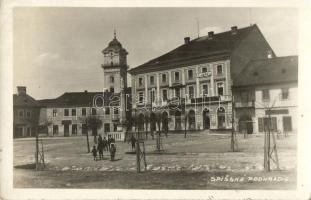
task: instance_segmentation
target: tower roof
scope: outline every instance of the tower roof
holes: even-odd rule
[[[116,36],[116,32],[114,29],[114,36],[113,40],[109,42],[108,47],[107,47],[101,52],[104,54],[111,52],[111,51],[116,52],[123,52],[127,54],[127,53],[126,49],[123,48],[121,43],[117,40]]]

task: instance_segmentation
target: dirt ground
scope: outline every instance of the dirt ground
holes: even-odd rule
[[[105,160],[93,161],[91,154],[87,152],[85,137],[56,138],[43,138],[43,146],[47,169],[41,172],[36,172],[30,169],[21,169],[23,165],[34,163],[35,142],[33,138],[19,139],[14,139],[14,187],[57,187],[61,186],[81,188],[137,188],[200,189],[215,188],[222,189],[245,188],[252,189],[265,187],[270,188],[293,188],[296,181],[296,136],[292,135],[277,140],[278,157],[281,171],[263,172],[263,135],[251,135],[245,140],[242,135],[238,135],[238,152],[230,152],[230,135],[220,134],[194,133],[184,138],[183,134],[169,134],[168,138],[163,138],[163,146],[165,151],[161,154],[155,153],[155,140],[145,140],[146,152],[147,172],[140,174],[136,174],[136,156],[128,153],[132,151],[129,143],[117,142],[117,150],[116,161],[110,162],[108,152],[104,153]],[[245,177],[267,177],[272,176],[275,180],[262,181],[250,179],[246,181]],[[225,181],[226,176],[234,181],[244,176],[244,181],[236,183]],[[93,145],[93,137],[90,137],[90,144]],[[31,182],[33,177],[37,178]],[[274,164],[271,169],[275,169]]]

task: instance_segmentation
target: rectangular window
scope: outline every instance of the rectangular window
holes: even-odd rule
[[[114,107],[114,113],[115,115],[119,114],[119,108],[118,107]]]
[[[77,124],[72,124],[72,135],[77,135]]]
[[[92,108],[92,113],[91,111],[92,115],[96,115],[96,108]]]
[[[290,116],[284,116],[283,119],[283,130],[286,132],[292,131],[292,120]]]
[[[139,97],[138,101],[139,103],[143,103],[144,99],[144,95],[143,92],[139,92],[139,94],[138,92],[139,96],[138,99]]]
[[[174,74],[175,80],[174,78],[175,82],[178,82],[180,78],[179,76],[179,72],[175,72]]]
[[[110,124],[109,123],[105,123],[104,126],[104,131],[106,132],[110,132]]]
[[[249,101],[248,96],[249,96],[247,91],[242,91],[241,94],[241,100],[244,104],[245,103]]]
[[[23,118],[24,114],[24,111],[23,110],[19,110],[19,111],[18,113],[19,117]]]
[[[180,88],[175,88],[175,97],[180,97]]]
[[[149,94],[150,98],[150,102],[153,103],[155,100],[155,90],[150,90],[150,96]]]
[[[167,78],[166,74],[162,74],[162,83],[166,83],[167,82]]]
[[[88,131],[87,126],[86,124],[82,124],[82,135],[86,135]]]
[[[53,117],[56,117],[57,115],[57,109],[53,109]]]
[[[287,88],[283,88],[281,94],[282,101],[283,100],[287,100],[289,96],[289,89]]]
[[[150,85],[154,85],[154,76],[150,76]]]
[[[167,101],[168,97],[168,93],[166,92],[169,92],[165,89],[163,89],[162,92],[162,97],[163,101]]]
[[[188,80],[192,80],[193,78],[193,70],[188,70]]]
[[[82,108],[82,116],[86,116],[86,108]]]
[[[222,65],[217,65],[217,75],[219,75],[223,73],[223,69]]]
[[[26,114],[27,118],[30,118],[31,116],[31,115],[30,111],[27,111]]]
[[[139,87],[142,87],[143,85],[143,78],[141,77],[138,79]]]
[[[207,96],[208,94],[208,84],[203,84],[202,87],[202,92],[203,96]]]
[[[116,132],[117,132],[117,124],[113,124],[113,131]]]
[[[223,82],[219,82],[218,84],[217,82],[217,93],[219,96],[224,95],[224,83]]]
[[[193,86],[189,86],[188,89],[189,96],[190,98],[194,98],[194,94],[195,96],[194,91],[194,87]]]
[[[114,83],[114,77],[112,75],[110,78],[110,83]]]
[[[262,129],[266,132],[269,131],[269,127],[271,131],[277,131],[277,121],[276,117],[271,117],[271,122],[268,117],[264,117],[266,118],[261,118],[262,120],[262,122],[261,122],[263,126],[263,128],[260,129],[260,127],[259,127],[259,131],[262,132]]]
[[[265,101],[269,100],[270,98],[270,94],[269,89],[266,89],[262,90],[262,100]]]
[[[58,129],[58,125],[53,125],[53,135],[57,135],[59,131]]]
[[[69,116],[69,109],[64,109],[64,116]]]
[[[76,109],[72,109],[72,116],[76,116]]]
[[[111,108],[107,107],[105,109],[105,115],[110,115],[110,109]]]
[[[207,68],[205,67],[204,66],[201,70],[202,73],[206,73],[207,72]]]

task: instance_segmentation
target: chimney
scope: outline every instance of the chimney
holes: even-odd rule
[[[231,28],[231,32],[232,34],[236,34],[238,29],[237,26],[232,26]]]
[[[84,89],[84,93],[87,93],[89,91],[85,90]]]
[[[208,38],[211,39],[212,39],[214,35],[214,31],[210,31],[209,33],[208,31]]]
[[[191,43],[190,42],[190,37],[185,37],[184,39],[184,43],[187,44]]]
[[[26,94],[26,87],[24,86],[17,86],[18,95],[25,94]]]
[[[269,59],[273,58],[272,50],[268,50],[267,53],[267,58]]]

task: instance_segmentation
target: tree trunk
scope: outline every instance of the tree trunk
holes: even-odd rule
[[[35,155],[36,169],[37,171],[39,168],[39,162],[38,164],[39,158],[38,159],[39,150],[39,146],[38,142],[39,144],[38,133],[38,127],[36,127],[36,148]]]

